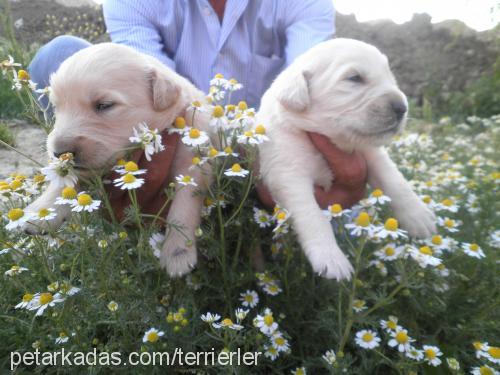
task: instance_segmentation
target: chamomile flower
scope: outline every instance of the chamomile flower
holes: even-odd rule
[[[34,295],[30,305],[28,308],[30,310],[36,310],[36,316],[41,316],[45,310],[49,307],[53,307],[58,303],[64,302],[64,297],[59,293],[53,294],[49,292],[42,293],[38,293]]]
[[[447,231],[452,233],[457,232],[458,232],[460,224],[461,223],[457,220],[451,219],[447,217],[438,217],[438,225],[442,227]]]
[[[229,91],[235,91],[240,89],[243,88],[243,85],[239,83],[236,79],[232,78],[223,83],[224,90],[225,89]]]
[[[264,141],[262,137],[258,137],[256,133],[252,130],[247,130],[237,136],[237,143],[243,144],[258,145],[260,144]]]
[[[122,175],[126,174],[139,175],[146,173],[146,169],[139,169],[139,166],[134,161],[130,161],[120,160],[116,166],[114,168],[116,172]]]
[[[240,302],[241,300],[243,306],[246,307],[254,308],[259,302],[259,297],[256,291],[251,290],[247,290],[246,292],[240,294]]]
[[[274,346],[270,345],[265,345],[264,348],[264,356],[270,359],[272,360],[270,361],[275,361],[279,356],[279,352]]]
[[[471,369],[471,374],[474,375],[500,375],[500,372],[497,371],[493,368],[487,365],[482,365],[484,366],[475,367]]]
[[[168,131],[169,134],[173,134],[174,133],[178,134],[182,134],[185,132],[187,125],[186,121],[184,117],[177,117],[174,121],[171,128]]]
[[[384,195],[383,191],[380,189],[375,189],[366,200],[372,205],[378,204],[382,205],[386,203],[391,201],[391,200],[388,196]]]
[[[366,301],[360,299],[356,299],[354,300],[353,301],[353,305],[352,307],[354,311],[358,313],[366,309],[367,309],[366,302]]]
[[[437,254],[441,254],[442,251],[451,251],[453,246],[453,242],[450,238],[446,237],[442,237],[441,235],[433,235],[431,238],[426,240],[425,243],[428,246],[432,247],[432,248]]]
[[[455,201],[451,198],[445,198],[447,199],[443,199],[440,203],[436,204],[436,210],[443,210],[455,213],[458,211],[458,206]]]
[[[449,357],[451,358],[447,358],[446,361],[448,365],[448,367],[452,370],[456,371],[460,370],[460,364],[456,358]]]
[[[405,355],[409,358],[416,361],[421,361],[424,357],[424,353],[422,350],[418,350],[418,349],[412,346],[410,346],[406,352]]]
[[[205,313],[200,316],[201,320],[205,322],[210,324],[216,322],[221,319],[221,316],[217,314],[213,314],[209,312]]]
[[[231,168],[227,169],[224,173],[226,176],[230,176],[230,177],[234,176],[239,177],[244,177],[248,175],[249,173],[249,171],[245,169],[242,168],[240,164],[236,163],[234,164],[233,164]]]
[[[484,356],[490,361],[498,365],[499,363],[500,365],[500,347],[490,346],[489,346],[485,352],[485,354]]]
[[[321,357],[331,366],[333,366],[337,360],[336,354],[335,354],[334,350],[329,350],[325,352],[325,354]]]
[[[164,332],[159,330],[155,328],[151,328],[147,331],[146,331],[142,339],[143,343],[149,342],[150,343],[154,343],[158,341],[160,337],[164,336]]]
[[[0,63],[0,69],[2,70],[2,74],[5,75],[8,70],[12,70],[16,68],[21,66],[21,64],[15,62],[15,61],[11,55],[8,55],[8,59],[4,60],[1,62]]]
[[[17,71],[13,69],[12,72],[13,76],[12,78],[13,84],[12,89],[18,91],[20,91],[24,85],[30,89],[30,90],[35,91],[37,87],[37,84],[30,79],[30,76],[28,72],[22,69],[18,71]]]
[[[271,222],[272,216],[268,214],[265,210],[259,209],[256,207],[253,208],[254,214],[254,221],[258,224],[260,228],[265,228],[270,226]]]
[[[243,326],[235,323],[229,318],[225,318],[219,323],[212,323],[212,326],[217,329],[224,328],[228,328],[234,330],[240,330],[244,328]]]
[[[356,337],[355,340],[356,344],[362,348],[367,349],[373,349],[379,346],[381,344],[379,344],[381,340],[378,336],[376,332],[371,330],[361,330],[356,333]]]
[[[5,271],[5,275],[10,277],[19,275],[20,274],[23,272],[28,271],[28,268],[22,267],[17,265],[13,265],[9,270]]]
[[[424,359],[424,361],[428,363],[430,365],[436,367],[440,365],[442,361],[439,357],[443,354],[438,347],[435,346],[423,345]]]
[[[49,221],[54,219],[57,215],[54,208],[42,208],[36,213],[35,213],[33,218],[34,220],[43,221]]]
[[[306,375],[306,368],[304,367],[299,367],[301,368],[296,368],[296,369],[291,371],[291,374],[294,375]]]
[[[473,257],[479,259],[483,258],[486,256],[481,248],[475,243],[462,243],[462,248],[465,254],[471,257]]]
[[[60,196],[56,198],[55,204],[59,205],[63,205],[67,204],[71,205],[75,203],[76,201],[77,195],[77,191],[71,186],[66,186],[62,191]]]
[[[381,327],[387,332],[390,333],[395,331],[399,329],[399,330],[403,328],[397,324],[398,322],[398,318],[394,316],[389,316],[388,320],[381,320],[380,323]]]
[[[114,186],[119,187],[123,190],[132,190],[140,188],[144,183],[145,182],[144,178],[139,178],[134,175],[135,174],[129,173],[125,173],[127,174],[124,174],[120,177],[114,180]]]
[[[323,211],[327,217],[333,217],[337,218],[347,214],[351,212],[351,210],[345,209],[343,209],[341,205],[336,203],[335,204],[329,205],[326,210]]]
[[[290,346],[288,340],[284,338],[282,333],[278,331],[275,331],[270,337],[271,345],[279,352],[287,352],[290,350]]]
[[[345,227],[350,230],[351,235],[356,236],[361,236],[365,234],[371,236],[374,234],[375,228],[371,223],[371,218],[369,214],[365,211],[361,211],[356,218],[353,223],[346,224]]]
[[[165,235],[161,233],[153,233],[148,242],[152,249],[153,249],[153,253],[155,257],[159,258],[161,253],[163,244],[165,240]]]
[[[219,105],[215,105],[212,112],[212,117],[209,123],[209,125],[217,129],[222,129],[228,125],[228,121],[223,107]]]
[[[266,283],[262,288],[265,293],[272,296],[275,296],[282,292],[282,289],[275,283]]]
[[[5,227],[5,229],[10,230],[11,230],[22,227],[27,221],[32,219],[33,218],[33,214],[25,211],[23,209],[19,208],[14,208],[9,211],[6,215],[6,217],[9,221]]]
[[[434,251],[428,246],[422,246],[418,248],[410,247],[409,252],[410,256],[421,266],[419,267],[425,268],[429,266],[435,267],[442,263],[442,260],[434,256]]]
[[[401,255],[403,251],[404,247],[402,246],[398,246],[394,243],[389,243],[379,250],[374,253],[378,258],[384,261],[393,261],[399,258]]]
[[[407,330],[402,328],[399,328],[394,331],[390,332],[392,339],[387,343],[391,347],[395,347],[400,352],[404,352],[408,350],[411,346],[411,342],[416,341],[407,335],[408,331]]]
[[[54,184],[54,186],[61,187],[69,186],[74,187],[78,179],[73,169],[74,165],[74,160],[73,154],[69,153],[65,153],[57,158],[53,158],[49,161],[49,165],[41,169],[41,173],[45,176],[47,180]]]
[[[256,327],[260,329],[260,331],[266,335],[270,335],[275,331],[278,329],[278,324],[275,322],[272,311],[268,308],[266,308],[263,315],[257,315],[253,322]]]
[[[130,137],[129,142],[139,144],[144,151],[145,156],[148,161],[151,161],[151,156],[156,153],[162,152],[165,148],[162,143],[162,137],[160,133],[159,135],[158,129],[150,130],[146,123],[139,123],[138,126],[138,131],[134,126],[133,130],[134,136]]]
[[[29,307],[30,307],[34,297],[34,295],[30,293],[23,294],[22,301],[15,306],[15,309],[29,309]]]
[[[228,80],[224,78],[224,77],[222,74],[218,73],[210,80],[210,86],[216,86],[223,87],[227,85],[228,84]]]
[[[201,131],[195,128],[191,128],[189,131],[185,131],[182,140],[183,143],[189,146],[201,146],[205,144],[209,141],[209,138],[205,131]]]
[[[117,311],[119,307],[118,303],[114,301],[110,301],[107,306],[107,307],[109,311],[113,312]]]
[[[246,309],[238,308],[235,310],[235,314],[238,323],[244,320],[248,314],[250,310]]]
[[[383,227],[382,227],[376,232],[376,236],[383,239],[390,237],[394,240],[395,239],[402,238],[406,238],[407,236],[406,231],[399,229],[399,225],[398,221],[394,218],[391,218],[387,219]]]
[[[489,346],[487,342],[474,341],[472,344],[476,352],[476,358],[486,357],[486,353],[489,348]]]
[[[194,187],[198,186],[194,179],[191,176],[187,175],[183,175],[181,174],[175,178],[178,184],[182,185],[183,186],[194,186]]]
[[[84,211],[88,212],[92,212],[98,209],[100,205],[101,201],[99,200],[95,200],[88,194],[84,192],[80,192],[82,193],[79,193],[76,200],[72,205],[72,211],[76,212],[80,212]]]

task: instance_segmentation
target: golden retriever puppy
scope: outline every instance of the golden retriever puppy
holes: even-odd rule
[[[89,47],[76,53],[65,61],[51,78],[51,91],[50,99],[55,111],[55,125],[48,137],[47,146],[49,156],[56,157],[69,151],[74,155],[75,167],[81,176],[97,171],[108,172],[118,159],[124,156],[124,151],[130,144],[129,138],[138,124],[144,122],[152,129],[163,130],[171,125],[177,116],[183,116],[191,127],[192,111],[187,109],[193,101],[203,101],[204,95],[187,80],[166,67],[155,58],[142,54],[126,46],[108,43],[104,43]],[[169,230],[159,261],[172,276],[180,276],[190,271],[197,261],[194,233],[200,222],[202,203],[201,194],[194,194],[193,187],[185,187],[177,191],[166,221],[177,226],[182,230]],[[44,193],[28,207],[27,211],[37,212],[41,208],[53,208],[57,211],[56,226],[60,225],[70,213],[68,207],[53,204],[64,188],[51,183]],[[202,183],[207,177],[198,169],[188,171],[192,158],[190,150],[183,144],[179,144],[173,164],[173,175],[188,174]],[[208,121],[201,112],[196,114],[196,127],[208,132]],[[35,232],[40,229],[31,226],[26,230]]]
[[[330,224],[314,198],[314,184],[329,189],[334,177],[326,162],[311,143],[306,132],[313,132],[325,135],[340,148],[348,152],[356,150],[362,153],[366,160],[368,171],[368,182],[372,187],[381,188],[392,200],[392,207],[399,222],[412,236],[427,237],[435,232],[435,216],[416,195],[390,158],[382,146],[390,141],[391,137],[400,131],[405,123],[407,108],[407,99],[399,89],[389,66],[387,58],[375,47],[359,41],[348,39],[335,39],[319,44],[299,57],[286,70],[281,73],[263,97],[258,115],[260,122],[266,124],[269,141],[260,145],[260,164],[262,176],[274,199],[290,212],[294,229],[314,271],[328,278],[349,279],[352,272],[352,266],[337,244]]]

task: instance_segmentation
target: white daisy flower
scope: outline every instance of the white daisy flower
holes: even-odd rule
[[[212,113],[212,117],[209,122],[209,125],[217,129],[224,129],[228,124],[228,120],[226,116],[225,117],[225,112],[223,107],[219,105],[216,105],[213,109]]]
[[[321,357],[331,366],[333,366],[337,359],[334,350],[329,350],[325,352],[325,354]]]
[[[447,237],[443,237],[440,235],[435,235],[428,239],[423,242],[428,246],[432,247],[432,248],[438,255],[442,253],[442,251],[452,251],[453,245],[453,241],[452,239]]]
[[[185,186],[194,186],[194,187],[198,186],[197,184],[191,176],[187,175],[183,175],[181,174],[175,178],[178,184]]]
[[[471,369],[471,374],[474,375],[500,375],[500,372],[497,371],[493,368],[487,365],[482,365],[484,366],[475,367]]]
[[[233,164],[231,168],[227,169],[224,173],[224,175],[232,177],[232,176],[243,177],[247,176],[249,173],[249,171],[245,169],[242,168],[240,164],[236,163],[234,164]]]
[[[421,361],[424,357],[424,352],[421,350],[419,350],[412,346],[410,346],[406,352],[405,355],[409,358],[416,361]]]
[[[99,200],[93,200],[91,196],[84,192],[82,192],[78,194],[76,201],[72,205],[72,211],[76,212],[80,212],[84,211],[88,212],[92,212],[98,209],[100,205],[101,201]]]
[[[361,330],[356,333],[356,336],[355,341],[357,345],[365,349],[373,349],[379,346],[381,344],[379,344],[381,340],[378,336],[376,332],[371,330]]]
[[[229,91],[235,91],[239,90],[243,88],[243,85],[239,83],[236,79],[232,78],[223,83],[223,88]]]
[[[367,309],[366,302],[363,300],[359,299],[355,299],[354,301],[353,299],[353,310],[358,313],[362,311]]]
[[[223,87],[227,85],[228,84],[228,80],[224,78],[224,77],[222,74],[218,73],[210,80],[210,86],[214,86]]]
[[[33,218],[33,214],[29,212],[27,212],[20,208],[14,208],[9,211],[6,215],[6,217],[9,221],[5,227],[5,229],[10,230],[11,230],[22,227],[27,221],[32,219]]]
[[[155,257],[159,258],[162,250],[163,244],[165,240],[165,235],[161,233],[153,233],[148,242],[152,249],[153,249],[153,253]]]
[[[116,166],[114,168],[115,171],[121,175],[130,174],[134,175],[134,176],[143,174],[147,172],[147,170],[145,169],[139,169],[138,165],[133,161],[130,161],[120,160]]]
[[[457,232],[458,232],[459,229],[458,229],[461,223],[460,221],[451,219],[447,217],[439,217],[437,218],[438,222],[438,225],[442,227],[447,231],[452,233]]]
[[[384,195],[383,191],[380,189],[375,189],[366,200],[372,205],[378,204],[382,205],[386,203],[391,201],[391,200],[388,196]]]
[[[408,350],[411,346],[411,342],[412,342],[416,341],[407,335],[408,331],[405,329],[399,328],[394,331],[390,332],[392,339],[387,343],[391,347],[396,347],[399,352],[403,352],[408,351]]]
[[[471,257],[473,257],[479,259],[486,257],[486,256],[481,248],[475,243],[462,243],[462,248],[465,254],[466,254]]]
[[[438,347],[435,346],[423,345],[424,359],[425,363],[426,362],[430,365],[436,367],[440,365],[441,364],[441,360],[439,357],[443,354]]]
[[[164,332],[159,330],[155,328],[151,328],[147,331],[146,331],[142,339],[143,343],[149,342],[150,343],[154,343],[158,341],[160,337],[164,336]]]
[[[158,129],[150,130],[146,123],[138,123],[139,130],[133,129],[134,136],[129,138],[130,142],[140,144],[148,161],[151,161],[151,156],[156,153],[163,151],[165,148],[162,143],[162,137],[160,133],[159,135]]]
[[[268,136],[259,137],[254,131],[250,130],[248,130],[237,136],[237,143],[243,144],[258,145],[262,143],[266,140],[268,140]]]
[[[72,205],[76,203],[77,193],[77,192],[73,187],[69,186],[66,186],[62,191],[60,196],[56,198],[55,204],[59,205],[63,205],[67,204]]]
[[[422,268],[426,268],[428,266],[437,267],[442,261],[438,257],[433,256],[434,252],[429,246],[423,246],[419,248],[412,247],[408,250],[410,255]]]
[[[404,248],[403,246],[398,246],[394,243],[389,243],[379,250],[374,253],[379,259],[386,261],[393,261],[399,258],[403,252]]]
[[[182,140],[183,143],[189,146],[200,146],[206,144],[209,140],[209,138],[205,131],[201,131],[195,128],[191,128],[190,130],[185,132],[183,137]]]
[[[43,221],[49,221],[54,219],[57,215],[54,208],[42,208],[35,214],[34,214],[33,218],[34,220]]]
[[[253,208],[254,214],[254,221],[258,224],[260,228],[265,228],[270,226],[271,222],[272,216],[268,214],[265,210],[255,207]]]
[[[259,302],[259,297],[256,291],[251,290],[247,290],[246,292],[240,294],[240,302],[241,300],[243,306],[246,307],[254,308]]]
[[[207,323],[213,323],[221,319],[221,316],[217,314],[213,314],[209,312],[205,313],[207,314],[203,314],[200,316],[201,320]]]
[[[262,288],[264,292],[268,294],[268,295],[275,296],[282,292],[282,289],[275,283],[266,283]]]
[[[10,55],[8,55],[8,59],[4,60],[1,62],[0,63],[0,68],[2,71],[3,75],[5,75],[7,71],[15,68],[16,67],[21,67],[21,64],[15,62],[12,56]]]
[[[131,190],[139,188],[143,185],[145,181],[144,178],[138,178],[131,173],[127,173],[118,178],[113,181],[114,182],[114,186],[119,187],[123,190]]]
[[[18,91],[22,89],[23,85],[27,86],[30,90],[35,91],[37,87],[37,84],[32,81],[28,72],[24,70],[20,69],[19,71],[12,69],[11,71],[13,75],[13,84],[12,89]]]
[[[290,346],[288,340],[284,338],[282,333],[278,331],[275,331],[270,337],[271,345],[279,352],[287,352],[290,350]]]
[[[118,303],[114,301],[110,301],[107,306],[108,310],[111,310],[109,311],[113,312],[117,311],[119,307]]]
[[[454,213],[458,212],[458,208],[459,208],[455,201],[451,198],[447,198],[438,203],[437,202],[435,209],[438,210],[445,210]]]
[[[373,236],[374,232],[375,232],[376,228],[372,223],[371,225],[371,219],[369,214],[365,211],[361,211],[356,218],[353,223],[346,224],[345,227],[350,230],[351,235],[356,236],[361,236],[365,234],[369,236],[369,237]]]
[[[500,365],[500,347],[490,346],[489,346],[485,352],[484,355],[488,360],[498,365],[499,363]]]
[[[336,217],[336,218],[344,216],[350,213],[352,211],[348,209],[343,209],[341,205],[339,204],[333,204],[328,206],[326,210],[323,211],[326,216],[329,217]]]
[[[294,375],[306,375],[306,368],[304,367],[299,367],[301,368],[296,368],[296,369],[291,371],[291,374]]]
[[[275,361],[279,356],[279,352],[275,347],[271,345],[269,346],[265,345],[264,347],[265,353],[264,351],[264,356],[270,359],[272,360],[270,361]]]
[[[238,308],[235,310],[235,314],[238,323],[244,320],[248,314],[250,310],[246,309]]]
[[[260,331],[266,335],[270,335],[275,331],[278,329],[278,325],[274,320],[272,311],[268,308],[266,308],[263,315],[257,315],[253,322],[256,327],[260,329]]]
[[[460,364],[457,359],[451,357],[446,359],[448,366],[451,370],[457,371],[460,370]]]
[[[38,293],[33,296],[33,300],[28,308],[30,310],[36,310],[36,316],[41,316],[45,310],[49,307],[53,307],[58,303],[64,302],[64,297],[59,293],[53,294],[49,292],[43,293]]]
[[[382,239],[384,239],[388,237],[390,237],[394,240],[400,238],[406,238],[407,236],[406,231],[399,229],[399,225],[398,221],[394,218],[390,218],[388,219],[387,219],[383,227],[382,227],[376,232],[376,236]]]
[[[228,328],[234,330],[240,330],[244,328],[243,326],[235,323],[229,318],[225,318],[219,323],[212,323],[212,326],[217,329],[224,328]]]
[[[398,322],[398,318],[394,316],[389,316],[388,320],[381,320],[380,323],[381,327],[387,332],[390,333],[394,331],[400,330],[403,328],[397,324]]]
[[[34,295],[30,293],[27,293],[23,295],[22,301],[15,306],[15,309],[29,309],[30,305],[31,306],[34,296]]]
[[[174,133],[179,134],[183,134],[187,129],[187,125],[186,121],[184,117],[177,117],[174,121],[173,125],[168,131],[169,134],[173,134]]]
[[[5,275],[10,277],[19,275],[21,273],[30,270],[27,268],[16,265],[13,265],[9,270],[5,271]]]
[[[60,345],[65,343],[69,341],[69,336],[65,333],[67,332],[62,331],[58,334],[60,335],[55,339],[55,343]],[[75,332],[74,334],[73,332],[71,336],[75,336]]]
[[[78,179],[73,169],[74,165],[73,154],[69,153],[65,153],[57,158],[53,158],[49,161],[49,165],[41,169],[41,173],[45,175],[46,179],[58,187],[62,187],[69,186],[74,187]]]

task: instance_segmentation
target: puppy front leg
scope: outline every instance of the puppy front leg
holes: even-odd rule
[[[23,228],[28,234],[39,234],[50,230],[54,230],[59,228],[67,217],[70,215],[71,210],[69,205],[56,205],[55,202],[56,198],[60,196],[63,188],[52,183],[51,182],[44,192],[34,201],[26,207],[26,211],[32,213],[37,214],[42,209],[47,208],[53,208],[55,211],[57,216],[53,219],[49,221],[45,221],[35,220],[37,221],[32,223],[27,222]]]
[[[411,236],[422,238],[427,238],[436,232],[436,219],[434,213],[428,209],[418,196],[414,193],[410,185],[399,171],[394,163],[390,158],[386,150],[382,148],[369,148],[364,151],[364,155],[367,163],[368,175],[368,181],[371,186],[375,188],[381,188],[391,199],[391,206],[395,212],[396,217],[400,222],[402,227],[408,231]]]
[[[165,267],[169,275],[173,277],[179,277],[191,271],[197,263],[197,253],[195,239],[195,231],[200,225],[203,202],[203,198],[199,191],[200,187],[205,186],[207,177],[199,168],[188,170],[191,163],[192,155],[186,147],[181,145],[176,156],[174,168],[174,174],[190,175],[198,185],[198,187],[190,186],[177,186],[175,195],[171,205],[167,219],[166,239],[160,257],[160,264]]]
[[[337,244],[330,222],[322,212],[315,199],[313,188],[313,181],[307,177],[301,176],[286,177],[280,176],[280,178],[273,179],[275,182],[270,184],[272,194],[276,201],[283,205],[290,213],[294,229],[298,236],[299,241],[315,272],[327,278],[340,280],[349,279],[353,270],[350,263]],[[279,185],[278,181],[287,181],[287,185]]]

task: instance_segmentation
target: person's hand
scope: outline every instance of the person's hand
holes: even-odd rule
[[[314,133],[308,133],[310,139],[313,144],[323,156],[327,162],[334,175],[334,180],[331,189],[327,191],[318,186],[315,186],[315,197],[320,207],[325,209],[329,205],[336,203],[340,204],[344,208],[349,208],[360,200],[365,196],[366,191],[367,171],[366,162],[362,156],[356,152],[348,153],[341,150],[329,141],[327,137]],[[275,204],[271,195],[267,189],[263,184],[258,184],[257,191],[260,199],[263,204],[268,207],[273,207]]]
[[[168,187],[171,166],[175,156],[176,150],[180,137],[176,134],[169,135],[166,130],[162,132],[162,140],[165,150],[159,153],[152,155],[151,161],[147,161],[143,150],[137,150],[132,155],[131,160],[137,163],[140,169],[147,169],[146,174],[137,177],[145,178],[145,182],[137,191],[137,199],[142,213],[155,214],[162,208],[166,201],[166,197],[163,190]],[[106,186],[106,191],[116,218],[121,221],[123,218],[125,208],[130,205],[129,195],[127,190],[123,190],[111,184]],[[112,180],[119,177],[118,173],[114,172],[107,177]],[[161,213],[166,214],[166,210]]]

